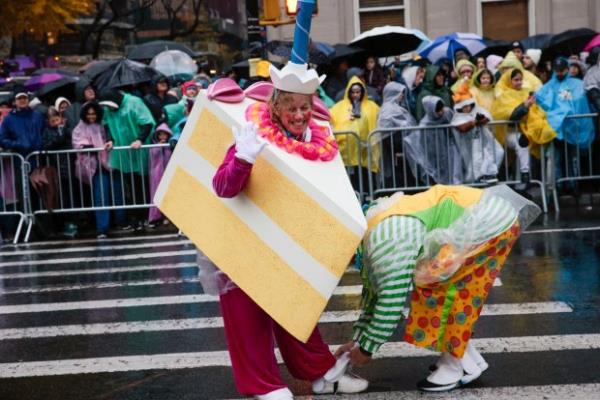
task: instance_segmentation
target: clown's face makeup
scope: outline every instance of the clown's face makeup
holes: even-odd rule
[[[278,115],[279,119],[285,130],[297,137],[301,137],[307,128],[312,117],[312,108],[311,97],[308,95],[293,93],[286,93],[284,99],[280,99],[279,103],[276,107],[276,111]]]

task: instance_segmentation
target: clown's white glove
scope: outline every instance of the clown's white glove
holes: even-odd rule
[[[241,129],[233,128],[233,132],[235,139],[236,152],[234,156],[251,164],[255,162],[257,156],[268,143],[260,138],[258,135],[258,127],[252,122],[247,122]]]

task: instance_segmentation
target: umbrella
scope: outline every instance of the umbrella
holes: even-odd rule
[[[95,60],[83,66],[80,70],[81,72],[83,69],[83,75],[91,80],[107,69],[114,65],[119,59],[115,60]]]
[[[579,54],[590,40],[598,33],[592,29],[584,28],[567,30],[558,34],[554,35],[551,39],[547,49],[543,53],[543,59],[552,59],[556,57],[563,56],[567,57],[573,54]]]
[[[554,34],[544,33],[543,34],[539,34],[528,37],[520,41],[525,49],[539,49],[543,50],[547,49]]]
[[[395,26],[385,25],[387,26],[377,27],[362,33],[353,39],[349,45],[361,47],[374,56],[383,57],[403,54],[414,50],[418,48],[424,40],[422,32],[416,34],[415,30],[408,29],[401,26]]]
[[[342,59],[355,60],[363,56],[364,54],[364,49],[356,46],[349,46],[345,44],[333,44],[334,52],[329,55],[329,62],[332,63],[338,61]]]
[[[64,77],[63,75],[56,73],[46,73],[39,75],[33,76],[25,82],[25,88],[29,91],[35,91],[39,89],[45,85],[51,82],[56,81]]]
[[[170,78],[181,77],[187,77],[183,80],[190,80],[197,73],[198,67],[195,61],[190,56],[183,52],[178,50],[168,50],[162,52],[152,59],[150,66],[161,73]]]
[[[588,52],[593,48],[599,46],[600,46],[600,34],[599,34],[595,36],[586,44],[586,45],[583,50]]]
[[[158,71],[144,64],[127,59],[113,60],[108,67],[91,79],[93,84],[99,91],[109,88],[119,88],[144,82],[148,82],[161,75]]]
[[[69,99],[76,99],[75,92],[76,85],[82,78],[75,76],[66,76],[58,80],[54,81],[47,84],[42,87],[36,92],[36,96],[43,100],[54,100],[59,97],[65,97]]]
[[[416,34],[415,35],[419,38],[423,40],[422,41],[418,48],[414,51],[419,52],[429,45],[431,42],[431,40],[426,34],[419,30],[414,28],[409,29]]]
[[[128,53],[126,57],[131,60],[150,60],[160,53],[166,50],[178,50],[183,52],[192,57],[195,55],[194,51],[184,44],[176,42],[170,41],[157,40],[134,46]]]
[[[36,65],[34,61],[31,57],[27,56],[17,56],[13,59],[10,59],[6,60],[7,64],[12,62],[18,65],[18,70],[20,71],[28,69],[32,69],[36,68]]]
[[[485,44],[483,39],[481,36],[471,33],[454,33],[438,37],[419,53],[421,56],[429,59],[433,63],[434,63],[443,58],[448,58],[453,59],[456,50],[465,49],[471,54],[476,54],[485,49]]]
[[[310,63],[317,64],[327,64],[329,61],[329,55],[335,51],[335,48],[325,43],[319,42],[311,41],[309,47],[309,53],[308,58]],[[274,40],[267,43],[266,50],[272,54],[281,57],[290,59],[294,42]]]
[[[77,76],[78,74],[74,72],[68,70],[55,68],[42,68],[35,70],[31,75],[31,76],[35,76],[44,74],[49,73],[56,73],[65,76]]]
[[[486,57],[486,56],[494,54],[494,55],[505,56],[507,52],[509,52],[512,48],[512,42],[505,40],[496,40],[488,39],[484,38],[484,42],[487,47],[475,55],[477,56]]]

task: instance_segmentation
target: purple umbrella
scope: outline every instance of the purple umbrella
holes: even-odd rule
[[[36,65],[34,61],[31,57],[27,56],[16,56],[15,58],[10,60],[5,60],[8,62],[12,61],[18,64],[20,72],[21,70],[30,69],[35,69]]]
[[[60,74],[56,73],[47,73],[44,74],[33,76],[25,83],[25,88],[29,91],[35,91],[39,89],[48,83],[56,81],[63,78],[64,76]]]

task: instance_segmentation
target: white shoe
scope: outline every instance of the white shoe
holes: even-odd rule
[[[473,345],[470,340],[467,345],[465,354],[467,354],[470,358],[474,360],[481,371],[482,372],[486,371],[488,369],[489,365]]]
[[[425,379],[418,382],[417,387],[421,390],[431,392],[435,392],[448,391],[460,386],[468,384],[481,376],[482,371],[477,364],[467,353],[460,359],[444,352],[436,364],[437,368]]]
[[[256,395],[255,398],[259,400],[293,400],[293,394],[287,387],[285,388],[278,389],[262,395]]]
[[[337,393],[348,394],[360,393],[367,389],[369,384],[368,381],[353,374],[346,373],[340,377],[338,381],[334,382],[329,382],[323,377],[313,382],[312,389],[314,394],[333,394]]]

